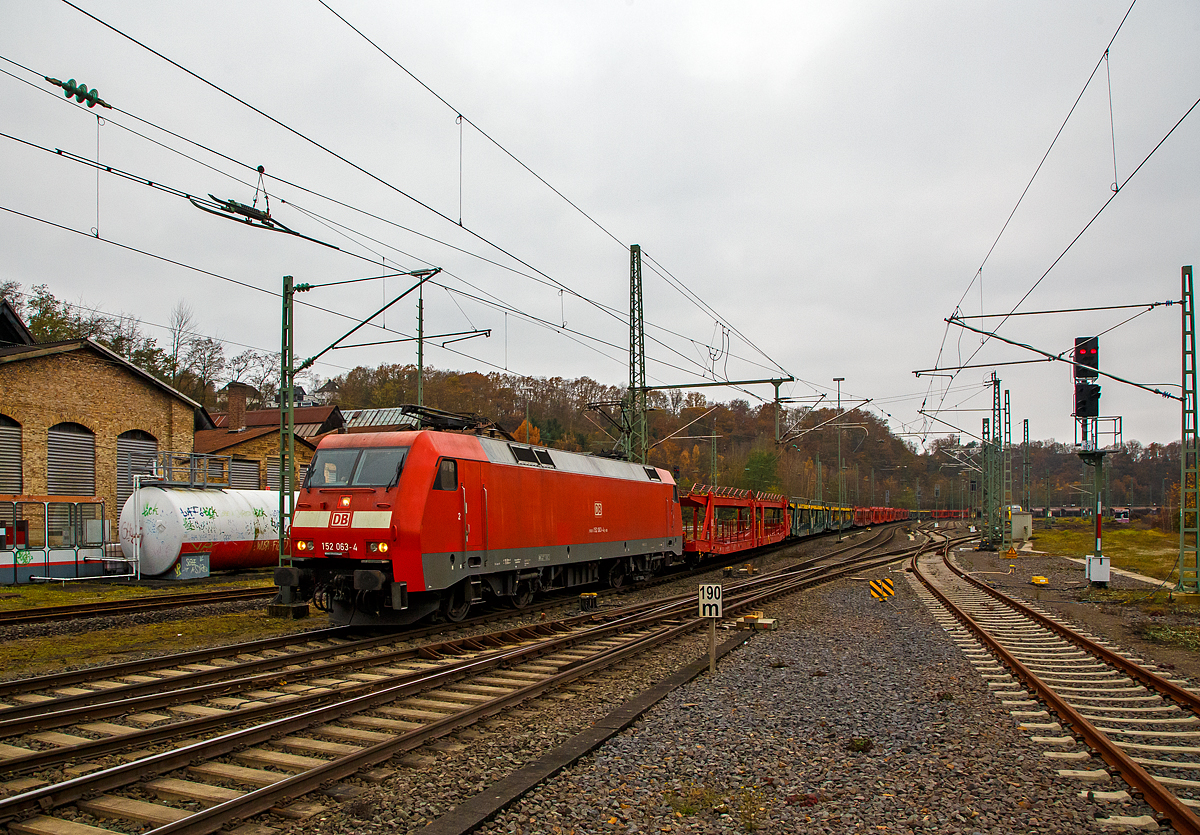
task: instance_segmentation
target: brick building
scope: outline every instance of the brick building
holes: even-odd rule
[[[213,418],[217,428],[200,430],[195,433],[195,452],[230,457],[230,486],[239,489],[279,489],[279,460],[280,414],[278,409],[246,410],[247,397],[258,393],[251,387],[237,382],[227,385],[228,412],[214,413]],[[300,485],[314,454],[318,435],[339,429],[343,422],[336,407],[311,407],[295,409],[295,485]]]
[[[86,339],[36,344],[13,344],[0,345],[0,494],[49,495],[94,495],[104,499],[112,539],[116,534],[121,505],[132,490],[132,473],[145,471],[155,451],[192,453],[194,432],[215,426],[204,407],[101,345]],[[25,341],[16,329],[5,328],[7,335]]]

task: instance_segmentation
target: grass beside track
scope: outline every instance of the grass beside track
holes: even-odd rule
[[[1090,588],[1083,593],[1083,600],[1132,608],[1156,620],[1131,625],[1135,634],[1148,642],[1195,651],[1200,648],[1200,600],[1194,595],[1180,595],[1175,592],[1179,554],[1179,534],[1174,531],[1163,531],[1139,521],[1125,525],[1106,524],[1102,530],[1104,554],[1110,558],[1112,567],[1126,570],[1165,581],[1161,588],[1136,589]],[[1093,554],[1094,530],[1092,519],[1054,519],[1051,526],[1039,519],[1034,534],[1034,550],[1056,555],[1079,558]]]
[[[1164,580],[1175,570],[1179,551],[1178,532],[1165,532],[1136,523],[1124,525],[1106,524],[1102,530],[1104,554],[1110,558],[1111,566]],[[1033,546],[1035,550],[1056,555],[1080,558],[1094,553],[1094,527],[1091,519],[1053,519],[1051,527],[1043,527],[1045,520],[1039,520],[1034,533]]]
[[[97,602],[105,602],[175,594],[192,594],[206,591],[223,589],[273,586],[271,573],[263,573],[261,577],[242,576],[225,580],[214,580],[201,584],[183,583],[176,585],[161,585],[156,587],[99,581],[81,581],[28,583],[0,586],[0,610],[24,609],[45,606],[78,605]]]
[[[189,650],[256,640],[292,633],[329,627],[328,615],[320,613],[298,621],[267,617],[264,603],[261,611],[243,612],[154,623],[131,623],[123,627],[75,633],[48,635],[44,637],[11,639],[0,644],[0,667],[5,679],[22,678],[62,671],[69,668],[117,663],[151,655],[172,654]]]

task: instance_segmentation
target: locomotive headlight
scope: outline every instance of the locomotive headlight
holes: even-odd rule
[[[295,542],[296,550],[301,551],[311,550],[314,548],[312,542],[300,541]]]
[[[388,550],[388,543],[384,542],[380,542],[382,543],[378,543],[378,551],[381,553],[386,553]]]
[[[351,496],[341,496],[339,499],[339,507],[346,508],[350,507],[351,501]]]
[[[384,542],[369,542],[367,545],[368,551],[372,553],[386,553],[388,550],[388,543]]]

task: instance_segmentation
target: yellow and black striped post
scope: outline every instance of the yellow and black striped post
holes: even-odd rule
[[[893,581],[889,578],[885,578],[881,580],[871,580],[869,583],[872,596],[879,600],[885,601],[895,594]]]

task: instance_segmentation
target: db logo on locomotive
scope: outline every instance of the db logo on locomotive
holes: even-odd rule
[[[330,523],[331,527],[349,527],[351,522],[351,512],[347,511],[336,511],[331,514]]]
[[[603,516],[602,503],[597,500],[594,504],[594,515],[598,517]]]

